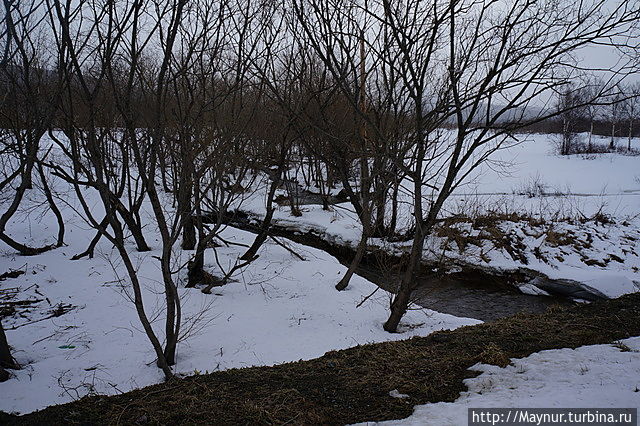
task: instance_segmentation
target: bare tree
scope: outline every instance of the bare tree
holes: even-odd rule
[[[585,118],[589,124],[589,134],[587,148],[588,152],[593,150],[593,142],[592,142],[594,130],[594,122],[600,117],[602,109],[603,96],[601,92],[602,88],[607,86],[600,80],[598,79],[592,79],[592,81],[588,81],[586,85],[582,89],[582,98],[589,100],[595,100],[596,102],[587,102],[582,109]]]
[[[168,378],[173,377],[170,367],[175,361],[175,350],[180,328],[180,305],[176,287],[172,279],[169,264],[173,239],[168,230],[162,204],[156,191],[154,179],[157,155],[146,135],[158,131],[155,127],[149,132],[137,131],[140,121],[132,118],[138,113],[129,109],[133,95],[141,91],[144,78],[157,76],[156,107],[161,107],[166,94],[165,79],[178,26],[182,16],[184,1],[156,7],[155,24],[143,37],[139,34],[145,2],[133,1],[121,9],[109,2],[104,8],[97,3],[61,4],[55,1],[49,15],[60,54],[57,71],[65,77],[66,99],[62,106],[64,117],[64,138],[56,138],[57,146],[70,162],[69,166],[58,164],[52,165],[57,175],[73,185],[87,221],[116,248],[123,262],[132,286],[137,314],[155,351],[158,365]],[[161,265],[166,305],[164,348],[154,330],[144,308],[141,283],[134,262],[127,250],[124,223],[133,231],[138,224],[132,223],[130,212],[124,207],[126,203],[140,204],[141,190],[150,199],[163,244]],[[165,48],[159,74],[142,74],[139,62],[143,45],[156,36],[160,38]],[[122,125],[116,128],[104,109],[101,96],[106,88],[114,89]],[[113,84],[117,54],[129,54],[128,87]],[[104,210],[104,219],[98,219],[89,204],[83,187],[89,187],[97,194]],[[82,21],[90,17],[95,24],[90,31],[81,31]],[[139,177],[133,178],[129,171],[134,165]],[[81,115],[76,109],[81,105],[86,110]],[[126,37],[133,37],[130,44],[126,42]],[[123,15],[131,20],[120,20]]]
[[[297,23],[291,26],[298,29],[292,34],[301,50],[314,52],[305,63],[315,66],[315,73],[308,91],[315,94],[314,106],[320,114],[306,116],[309,127],[317,129],[323,145],[311,144],[312,151],[339,176],[344,191],[358,216],[362,230],[353,261],[336,288],[340,290],[345,288],[365,253],[369,237],[383,236],[396,227],[396,210],[387,228],[385,221],[389,186],[395,186],[393,206],[397,206],[398,175],[405,172],[404,155],[410,145],[402,124],[407,116],[407,96],[398,94],[398,88],[401,84],[401,74],[388,65],[399,59],[398,52],[392,48],[389,34],[376,18],[355,2],[316,2],[292,1]],[[352,169],[352,163],[358,164]]]
[[[557,108],[562,125],[561,141],[560,148],[560,155],[567,155],[575,153],[576,135],[576,127],[581,117],[582,111],[577,107],[583,103],[581,96],[582,94],[580,90],[575,88],[570,84],[559,92],[556,108]]]
[[[43,3],[36,0],[24,2],[4,1],[6,29],[3,35],[5,43],[2,61],[0,63],[0,84],[5,90],[5,94],[0,100],[0,118],[4,128],[0,140],[2,153],[7,161],[3,164],[5,168],[0,185],[0,189],[13,188],[12,199],[7,208],[0,216],[0,240],[23,255],[36,255],[62,245],[64,237],[64,222],[46,181],[45,172],[39,163],[44,155],[41,151],[42,139],[55,117],[57,103],[60,98],[60,79],[47,68],[49,64],[40,28],[43,19],[40,13],[35,13]],[[33,188],[33,176],[35,172],[41,179],[42,189],[52,211],[56,216],[59,227],[57,243],[39,247],[31,247],[12,238],[6,232],[7,225],[19,208],[27,191]]]
[[[616,142],[615,144],[617,126],[621,118],[623,110],[623,98],[619,90],[610,96],[609,104],[607,110],[607,118],[611,126],[611,137],[609,147],[613,151],[616,147]]]
[[[634,133],[634,125],[640,118],[640,83],[634,83],[626,87],[624,91],[626,98],[623,105],[623,109],[624,115],[628,123],[628,141],[627,150],[631,151],[632,140]]]
[[[10,374],[3,369],[15,369],[20,368],[14,359],[13,359],[1,321],[0,322],[0,382],[8,380],[9,375]]]
[[[568,83],[567,64],[571,63],[569,52],[595,42],[609,42],[609,37],[621,34],[638,21],[638,6],[623,1],[610,8],[601,0],[578,5],[562,2],[551,4],[535,2],[516,2],[509,8],[495,2],[483,3],[460,1],[427,3],[414,0],[395,2],[386,1],[359,3],[339,1],[292,0],[296,15],[312,47],[336,79],[345,78],[344,55],[355,57],[353,48],[348,48],[350,40],[358,40],[359,28],[340,26],[340,22],[372,23],[364,28],[367,34],[380,34],[384,49],[374,50],[376,71],[401,76],[386,90],[406,102],[396,101],[412,122],[411,132],[405,135],[411,147],[402,165],[412,186],[414,227],[413,242],[385,329],[394,332],[406,310],[417,281],[425,239],[436,224],[445,201],[467,176],[494,152],[509,145],[512,133],[523,126],[556,116],[558,111],[548,111],[536,117],[525,119],[524,113],[532,101],[549,94]],[[366,111],[352,101],[351,105],[362,118],[367,116]],[[344,10],[361,10],[362,18],[353,18]],[[449,133],[439,130],[445,123],[454,127]],[[367,120],[368,131],[376,133],[375,124]],[[350,94],[349,84],[342,84],[339,89]],[[325,30],[330,25],[340,30]]]

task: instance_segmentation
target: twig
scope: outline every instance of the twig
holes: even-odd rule
[[[225,274],[220,283],[213,283],[209,284],[206,288],[202,289],[202,293],[209,294],[214,286],[222,286],[226,284],[233,273],[238,270],[248,265],[259,257],[256,256],[240,264],[236,263],[232,269]]]
[[[7,328],[4,330],[15,330],[19,328],[24,326],[33,324],[53,318],[58,317],[62,315],[67,313],[76,308],[77,307],[73,306],[71,308],[61,313],[55,312],[47,316],[34,321],[32,321],[19,325]]]
[[[40,339],[32,343],[32,345],[36,345],[35,344],[48,339],[56,335],[57,333],[58,332],[54,332],[54,333],[50,335]]]
[[[237,242],[235,242],[229,241],[217,235],[216,238],[218,239],[226,245],[228,246],[233,245],[249,248],[249,245]]]
[[[381,287],[376,287],[376,289],[370,294],[364,298],[361,302],[356,305],[356,309],[363,305],[366,301],[376,293]]]
[[[269,235],[269,236],[275,243],[284,248],[292,254],[302,261],[306,261],[306,259],[301,255],[280,241],[276,239],[273,235]]]
[[[21,275],[25,274],[25,270],[11,270],[11,271],[0,274],[0,281],[3,281],[9,278],[16,278],[20,276]]]

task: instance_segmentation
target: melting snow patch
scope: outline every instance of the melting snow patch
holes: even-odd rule
[[[409,398],[409,395],[401,393],[396,389],[389,391],[389,395],[394,398],[398,398],[403,399]]]
[[[519,285],[519,289],[523,294],[539,296],[539,295],[548,296],[549,296],[549,293],[539,288],[532,284],[524,284],[520,286]]]
[[[382,423],[399,425],[448,424],[467,424],[467,408],[516,407],[539,408],[627,408],[640,406],[640,337],[634,337],[612,344],[583,346],[575,349],[562,349],[542,351],[521,359],[513,359],[512,364],[504,368],[492,365],[478,364],[471,369],[483,373],[478,376],[464,381],[469,390],[462,393],[455,402],[448,403],[442,402],[416,406],[413,415],[405,419]]]

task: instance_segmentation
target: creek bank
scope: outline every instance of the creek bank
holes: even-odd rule
[[[593,301],[607,299],[604,294],[578,281],[562,279],[553,279],[537,271],[526,268],[507,270],[456,262],[445,265],[426,261],[422,265],[422,272],[419,277],[420,283],[414,294],[414,303],[423,307],[458,316],[471,317],[487,321],[520,313],[540,313],[555,305],[568,305],[578,301]],[[402,254],[392,253],[371,245],[356,272],[389,292],[396,292],[394,286],[402,272],[405,258]],[[270,228],[270,235],[286,238],[298,243],[325,251],[347,266],[355,255],[355,249],[343,241],[338,241],[331,236],[315,229],[302,230],[292,225],[273,223]],[[257,232],[261,217],[239,210],[230,213],[223,218],[223,223],[251,232]],[[209,213],[206,221],[215,221],[218,216]]]

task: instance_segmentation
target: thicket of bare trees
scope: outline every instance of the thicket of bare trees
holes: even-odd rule
[[[557,96],[556,106],[561,124],[561,140],[558,152],[563,155],[585,152],[601,151],[604,147],[593,147],[594,125],[597,123],[608,128],[609,139],[608,150],[616,150],[616,138],[624,137],[627,141],[626,150],[632,151],[632,137],[640,135],[640,129],[637,125],[640,115],[639,107],[640,103],[640,83],[610,85],[598,79],[577,84],[569,84],[560,91]],[[586,147],[579,137],[580,132],[588,132]]]
[[[60,224],[56,245],[63,245],[64,222],[48,184],[49,173],[73,186],[84,216],[97,233],[86,250],[73,258],[91,257],[98,241],[104,237],[116,248],[126,270],[138,316],[155,351],[158,365],[170,379],[182,326],[179,286],[205,285],[204,291],[225,283],[234,272],[252,262],[269,235],[277,189],[287,188],[292,215],[299,215],[296,174],[300,170],[306,184],[320,188],[327,209],[329,189],[339,183],[361,222],[362,232],[353,263],[336,288],[346,288],[372,237],[412,240],[384,329],[395,333],[416,285],[425,241],[440,218],[445,201],[467,176],[495,151],[510,146],[515,131],[549,118],[566,117],[567,127],[575,113],[592,105],[620,81],[622,72],[608,80],[595,92],[582,91],[578,101],[569,85],[580,67],[573,63],[571,53],[592,43],[615,44],[618,37],[636,30],[640,14],[638,1],[540,2],[500,2],[399,0],[285,0],[281,2],[240,0],[121,0],[36,0],[21,2],[7,0],[0,83],[5,91],[0,110],[2,125],[2,191],[11,188],[12,201],[0,218],[0,238],[21,254],[37,254],[53,246],[30,248],[10,238],[4,229],[36,178]],[[264,186],[266,215],[252,244],[226,271],[220,264],[222,279],[215,280],[204,268],[206,252],[214,254],[218,234],[244,196]],[[157,249],[165,301],[164,333],[155,329],[145,308],[143,286],[128,241],[133,240],[138,251]],[[398,204],[402,181],[410,188],[412,215],[409,231],[399,235]],[[532,102],[562,92],[560,107],[534,115],[526,113]],[[638,103],[628,103],[629,123],[631,136]],[[190,254],[187,261],[177,256],[178,246]],[[156,248],[148,237],[148,231],[160,236]],[[151,212],[151,223],[144,223],[142,210]],[[98,210],[89,200],[98,198]],[[617,47],[628,48],[628,40]]]
[[[571,105],[559,110],[544,112],[535,117],[518,116],[535,100],[563,89],[570,83],[572,74],[570,53],[593,42],[604,42],[624,33],[638,18],[638,6],[625,2],[612,6],[601,1],[587,2],[577,5],[565,3],[516,2],[508,7],[499,2],[426,2],[415,0],[392,2],[385,0],[368,2],[291,0],[304,34],[298,37],[307,40],[337,82],[337,87],[350,101],[350,105],[359,115],[367,132],[362,143],[385,138],[385,132],[371,119],[364,102],[357,102],[358,84],[373,83],[360,93],[391,97],[409,119],[406,131],[399,139],[409,143],[400,165],[412,183],[414,230],[411,236],[413,242],[385,329],[394,332],[406,310],[415,286],[425,240],[438,220],[443,203],[468,174],[496,150],[508,144],[513,133],[525,124],[546,119],[578,107]],[[359,39],[366,44],[369,57],[363,61],[366,79],[358,80],[356,48]],[[451,134],[439,131],[446,123],[454,126]]]

